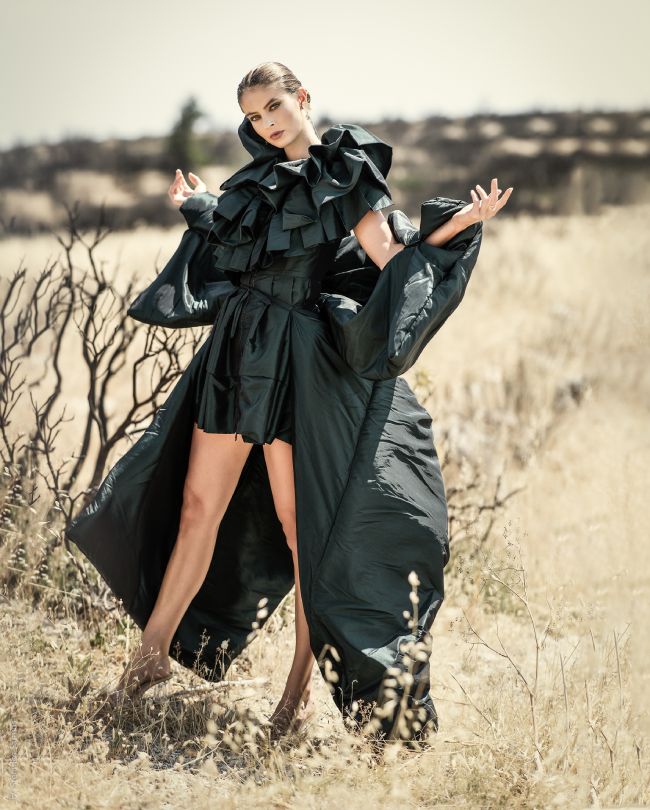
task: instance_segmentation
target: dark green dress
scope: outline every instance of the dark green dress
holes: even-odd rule
[[[196,393],[196,421],[201,428],[212,433],[240,433],[245,441],[262,444],[271,442],[276,437],[293,442],[292,347],[291,322],[296,315],[317,317],[322,280],[333,262],[338,245],[366,213],[393,204],[385,177],[391,165],[391,148],[357,125],[331,127],[309,150],[309,157],[288,161],[283,151],[261,139],[246,118],[239,131],[240,138],[254,159],[221,185],[222,195],[204,193],[185,202],[181,209],[190,227],[203,228],[208,242],[214,246],[214,266],[238,288],[225,298],[210,333]]]
[[[367,212],[392,204],[386,178],[391,164],[392,148],[360,126],[331,126],[304,159],[286,162],[284,152],[264,142],[244,118],[238,134],[253,159],[221,185],[222,195],[194,194],[180,208],[189,225],[174,255],[152,284],[132,303],[128,314],[144,322],[175,329],[200,324],[211,325],[209,334],[142,436],[112,468],[87,506],[66,528],[66,533],[93,563],[140,627],[146,626],[178,532],[194,420],[210,432],[237,432],[252,448],[219,530],[209,572],[173,637],[171,656],[209,680],[220,680],[250,639],[260,600],[266,596],[269,617],[294,583],[292,558],[275,510],[261,444],[279,436],[292,443],[301,590],[313,650],[322,673],[333,671],[332,695],[341,713],[361,722],[368,707],[384,703],[382,681],[389,667],[406,668],[403,643],[418,640],[431,644],[430,629],[444,596],[443,570],[449,558],[446,498],[429,415],[402,376],[461,301],[480,249],[481,225],[470,226],[443,247],[427,246],[423,238],[466,204],[440,196],[422,203],[419,231],[399,209],[387,214],[391,232],[405,247],[379,271],[350,231]],[[429,692],[429,659],[416,664],[413,683],[403,695],[409,736],[416,737],[439,722]],[[417,628],[409,628],[403,611],[411,611],[409,575],[414,570],[420,580]],[[394,715],[380,719],[383,733],[394,732]]]

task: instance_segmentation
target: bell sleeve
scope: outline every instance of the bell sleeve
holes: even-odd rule
[[[210,192],[206,191],[204,192],[196,193],[187,198],[182,204],[179,209],[185,220],[188,227],[196,231],[206,238],[211,229],[213,221],[213,212],[217,208],[219,196]]]
[[[365,378],[377,380],[397,377],[412,367],[425,347],[461,302],[478,257],[482,236],[482,223],[470,225],[442,246],[431,246],[425,240],[427,235],[465,206],[465,201],[439,197],[422,202],[420,228],[416,228],[403,211],[395,210],[386,217],[394,237],[404,248],[387,262],[382,271],[372,262],[352,235],[342,243],[335,258],[336,271],[326,280],[321,298],[337,350],[350,367]]]
[[[185,200],[179,209],[186,221],[187,227],[175,252],[152,283],[138,295],[126,311],[129,316],[144,323],[172,328],[181,328],[213,324],[225,296],[235,288],[232,282],[215,266],[213,258],[213,246],[206,240],[213,222],[213,213],[218,203],[218,196],[208,192],[194,194]]]

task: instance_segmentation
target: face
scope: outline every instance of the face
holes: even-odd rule
[[[305,122],[304,112],[300,108],[300,103],[306,101],[307,90],[301,86],[295,93],[290,93],[275,85],[270,85],[265,87],[254,87],[246,89],[242,95],[240,105],[243,113],[247,116],[256,132],[269,143],[279,148],[284,148],[303,133]]]

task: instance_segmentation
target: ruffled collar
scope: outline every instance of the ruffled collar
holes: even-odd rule
[[[270,266],[276,254],[302,255],[315,246],[344,237],[366,212],[391,205],[392,201],[386,180],[392,161],[392,147],[356,124],[336,124],[324,131],[320,143],[308,145],[309,157],[287,161],[285,151],[266,142],[254,129],[250,121],[245,117],[238,128],[240,140],[253,159],[221,184],[222,193],[213,212],[213,225],[207,239],[216,245],[215,256],[218,267],[237,271]]]
[[[335,154],[342,148],[362,149],[374,163],[384,178],[388,176],[392,163],[392,147],[358,125],[344,123],[332,125],[323,132],[320,143],[308,145],[309,156],[291,160],[287,159],[283,148],[273,146],[257,133],[249,119],[244,117],[238,128],[238,135],[242,144],[253,160],[243,166],[229,178],[221,184],[220,189],[225,190],[237,186],[242,178],[253,179],[256,183],[262,181],[274,166],[286,171],[291,178],[301,175],[313,183],[318,181],[323,174],[323,161]],[[311,168],[314,161],[319,172]]]
[[[276,155],[280,156],[285,151],[269,143],[257,133],[248,118],[244,117],[238,128],[238,135],[241,142],[244,147],[254,159],[272,157]]]

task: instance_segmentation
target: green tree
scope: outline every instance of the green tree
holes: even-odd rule
[[[195,97],[190,97],[188,101],[183,104],[178,120],[174,125],[168,138],[167,149],[171,170],[181,168],[186,175],[188,170],[197,171],[205,164],[207,157],[205,152],[194,131],[195,124],[206,114],[201,110]]]

